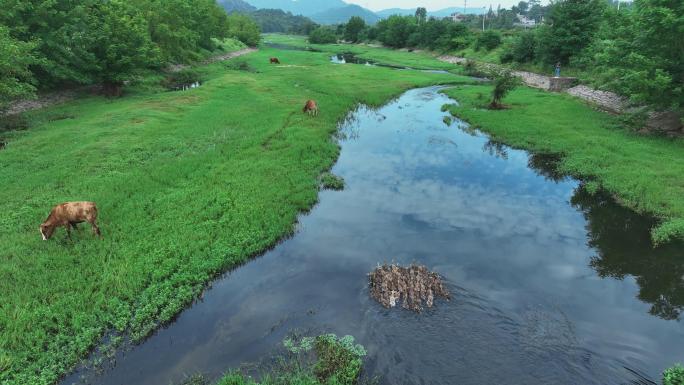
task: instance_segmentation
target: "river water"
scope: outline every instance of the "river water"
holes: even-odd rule
[[[82,368],[62,383],[170,385],[198,371],[215,379],[228,369],[259,362],[277,351],[283,339],[294,330],[312,335],[329,332],[352,335],[369,350],[364,374],[379,377],[379,384],[649,384],[659,382],[662,369],[678,361],[684,363],[684,329],[678,317],[684,303],[684,273],[682,243],[652,249],[647,232],[654,222],[616,205],[609,197],[587,194],[576,181],[553,173],[553,157],[536,156],[495,143],[458,121],[446,126],[440,106],[453,102],[434,87],[412,90],[376,111],[361,107],[341,125],[342,153],[333,171],[347,181],[344,191],[321,191],[319,204],[307,215],[302,216],[296,234],[262,256],[219,279],[202,299],[141,345],[117,354],[115,364],[101,372]],[[436,306],[418,315],[400,308],[387,310],[368,297],[367,275],[378,263],[421,263],[444,276],[452,293],[452,301],[437,301]]]

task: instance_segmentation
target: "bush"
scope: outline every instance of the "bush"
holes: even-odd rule
[[[176,88],[180,86],[201,82],[201,75],[196,71],[192,69],[184,69],[177,72],[172,73],[166,76],[166,77],[163,81],[163,86],[167,88],[172,89]]]
[[[314,29],[309,36],[309,42],[313,44],[332,44],[337,42],[337,37],[335,31],[327,27],[319,27]]]
[[[684,367],[678,364],[666,370],[663,374],[663,385],[684,385]]]
[[[498,31],[492,30],[488,30],[479,34],[475,42],[475,50],[484,49],[488,51],[497,48],[502,43],[502,39],[501,35]]]
[[[325,334],[317,337],[314,344],[314,348],[317,355],[318,359],[314,367],[314,372],[320,383],[338,384],[343,385],[351,385],[356,384],[360,374],[362,366],[362,357],[366,356],[366,352],[362,345],[354,344],[353,336],[347,336],[339,338],[334,334]]]
[[[502,108],[501,100],[511,91],[517,87],[521,82],[519,78],[513,74],[510,70],[506,69],[490,68],[488,76],[494,81],[494,87],[492,93],[492,99],[490,103],[490,108],[495,109]]]

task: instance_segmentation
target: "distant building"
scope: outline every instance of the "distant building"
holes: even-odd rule
[[[467,16],[459,12],[455,12],[450,15],[450,19],[455,22],[463,22],[465,19],[466,17]]]
[[[515,26],[519,26],[527,28],[528,27],[533,27],[537,24],[535,20],[527,18],[525,15],[516,14],[516,17],[518,21],[514,23]]]

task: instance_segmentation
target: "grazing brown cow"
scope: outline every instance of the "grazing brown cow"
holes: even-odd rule
[[[40,229],[43,241],[47,241],[53,234],[55,228],[62,226],[66,228],[69,238],[71,238],[71,229],[76,227],[78,223],[86,222],[90,223],[94,234],[101,236],[100,230],[96,224],[97,214],[97,208],[95,203],[91,202],[67,202],[54,207],[45,222],[41,224]]]
[[[303,112],[307,113],[310,115],[317,116],[319,112],[319,108],[314,100],[308,100],[305,105],[303,109]]]
[[[270,64],[281,64],[278,58],[274,57],[271,57],[270,60]]]

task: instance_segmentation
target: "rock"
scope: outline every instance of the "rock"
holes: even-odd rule
[[[549,90],[556,92],[561,92],[574,86],[577,82],[577,78],[571,77],[549,77]]]
[[[684,131],[681,114],[674,111],[662,111],[660,112],[653,112],[649,114],[649,117],[646,122],[646,129],[651,132],[658,132],[673,135],[682,134]]]
[[[395,264],[390,265],[386,264],[378,267],[369,274],[370,288],[370,296],[387,308],[393,308],[401,302],[403,308],[418,312],[423,309],[423,302],[429,308],[433,306],[435,297],[442,297],[448,300],[450,296],[448,290],[444,287],[440,275],[429,271],[425,266],[417,265],[412,265],[408,267],[402,267]]]

